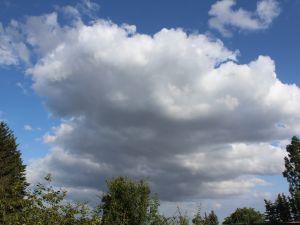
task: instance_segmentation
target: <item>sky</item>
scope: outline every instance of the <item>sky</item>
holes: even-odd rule
[[[287,193],[288,187],[281,174],[284,168],[285,147],[292,136],[300,134],[300,112],[299,44],[300,2],[295,0],[218,0],[201,1],[191,0],[140,1],[136,0],[28,1],[0,0],[0,119],[6,121],[14,132],[27,169],[27,178],[33,185],[51,171],[56,185],[68,189],[71,199],[95,201],[95,196],[105,190],[105,181],[115,176],[124,175],[136,179],[146,179],[154,192],[159,194],[161,201],[161,211],[172,216],[178,205],[189,214],[195,213],[200,205],[203,211],[214,210],[221,219],[228,215],[237,207],[253,207],[264,212],[264,199],[274,199],[279,192]]]

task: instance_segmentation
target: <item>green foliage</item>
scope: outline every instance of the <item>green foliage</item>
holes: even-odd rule
[[[275,203],[276,209],[278,217],[278,221],[281,222],[290,222],[292,219],[291,215],[289,202],[285,195],[282,192],[281,196],[279,193]]]
[[[0,124],[0,223],[3,224],[7,223],[8,218],[16,216],[17,213],[21,211],[24,204],[25,189],[28,185],[25,178],[25,167],[22,162],[20,152],[17,148],[16,139],[13,133],[9,128],[6,123],[2,122]]]
[[[152,198],[150,196],[150,189],[147,183],[143,181],[135,182],[126,177],[118,177],[113,179],[109,182],[107,182],[108,189],[108,193],[104,194],[102,198],[102,205],[101,203],[103,225],[108,225],[112,224],[127,225],[136,225],[151,224],[155,224],[155,221],[159,223],[161,219],[158,213],[158,208],[159,204],[158,199]]]
[[[87,205],[83,203],[74,203],[66,201],[66,191],[61,189],[57,190],[51,185],[51,176],[47,175],[45,178],[46,184],[39,183],[33,190],[27,193],[26,200],[26,204],[23,205],[22,211],[15,216],[6,221],[6,225],[100,225],[101,221],[99,217],[95,215]]]
[[[51,176],[47,175],[45,178],[46,184],[39,183],[33,191],[28,196],[28,200],[30,203],[24,210],[25,215],[24,216],[27,224],[49,224],[53,225],[90,224],[90,208],[86,204],[82,203],[77,203],[67,202],[65,198],[67,193],[65,190],[60,189],[56,190],[51,184]]]
[[[189,220],[187,216],[187,215],[182,213],[179,207],[177,207],[177,211],[176,215],[173,216],[168,218],[165,218],[165,223],[162,224],[169,225],[189,225]]]
[[[200,207],[197,212],[194,216],[192,220],[193,225],[217,225],[219,224],[218,219],[215,213],[213,212],[215,211],[211,211],[208,216],[205,212],[204,218],[202,218],[201,213]]]
[[[214,212],[215,211],[211,211],[210,213],[206,218],[204,222],[205,225],[217,225],[219,224],[217,216]]]
[[[197,212],[194,216],[192,220],[193,225],[202,225],[204,224],[204,220],[201,215],[201,212],[200,207]]]
[[[230,216],[225,218],[223,224],[247,224],[262,223],[265,221],[264,217],[265,216],[258,211],[257,211],[253,208],[249,208],[243,207],[245,208],[237,208],[235,212],[233,212]]]
[[[285,170],[283,173],[283,175],[287,180],[289,184],[289,190],[292,195],[298,190],[300,190],[300,143],[298,138],[294,136],[293,138],[292,136],[291,144],[287,145],[286,149],[288,153],[288,156],[284,158],[285,162]]]
[[[293,220],[296,221],[300,221],[300,191],[295,191],[291,197],[289,197],[289,201],[290,209],[292,216]]]
[[[284,194],[278,194],[277,198],[273,204],[271,201],[269,201],[265,200],[265,202],[266,214],[265,212],[266,221],[270,223],[286,222],[290,222],[292,219],[290,208],[290,204],[289,201]]]
[[[270,201],[265,199],[264,202],[265,200],[265,210],[266,208],[265,217],[267,222],[273,224],[278,222],[278,217],[277,212],[276,205]]]
[[[285,162],[285,170],[282,175],[286,178],[289,184],[289,189],[291,197],[290,198],[290,206],[293,217],[294,220],[299,221],[300,221],[300,142],[298,138],[294,136],[293,138],[292,136],[291,144],[287,145],[286,149],[288,153],[288,156],[284,158]]]

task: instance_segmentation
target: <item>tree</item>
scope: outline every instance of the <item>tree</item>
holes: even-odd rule
[[[289,155],[284,158],[285,164],[285,170],[283,173],[283,175],[287,180],[289,184],[289,190],[292,195],[296,192],[300,190],[300,143],[299,139],[295,136],[293,138],[292,136],[291,144],[287,145],[286,149]]]
[[[167,218],[167,222],[166,225],[189,225],[189,220],[187,215],[181,212],[180,208],[178,206],[177,209],[177,215],[173,216],[174,217]]]
[[[102,211],[102,217],[103,225],[119,224],[120,225],[139,225],[148,224],[152,222],[160,219],[158,213],[157,207],[159,206],[158,201],[150,197],[150,189],[147,183],[141,180],[137,182],[133,181],[126,177],[117,177],[106,183],[108,187],[108,192],[102,196],[102,202],[100,207]]]
[[[204,220],[201,215],[201,212],[200,207],[197,212],[194,216],[192,220],[193,225],[202,225],[204,224]]]
[[[50,174],[45,177],[45,183],[41,183],[37,184],[33,190],[28,195],[28,200],[29,204],[24,208],[22,217],[23,219],[22,224],[29,224],[33,225],[37,224],[52,225],[94,225],[100,225],[100,218],[93,213],[87,204],[83,203],[71,202],[66,201],[67,191],[60,189],[55,189],[51,184],[52,179]]]
[[[277,212],[276,205],[269,200],[265,200],[267,199],[263,200],[265,201],[265,209],[266,207],[265,217],[266,221],[271,224],[278,223],[279,221]]]
[[[207,216],[205,221],[205,225],[218,225],[219,222],[218,221],[217,215],[213,212],[215,211],[211,211],[209,215]]]
[[[27,198],[26,204],[23,205],[23,209],[14,216],[7,219],[5,224],[8,225],[42,225],[40,224],[47,225],[101,225],[101,219],[92,211],[88,205],[84,203],[80,203],[70,202],[66,200],[67,192],[62,189],[58,189],[54,188],[51,184],[51,176],[47,175],[45,178],[45,182],[37,184],[32,190],[28,190],[26,198]]]
[[[290,200],[290,205],[293,217],[294,220],[299,221],[300,221],[300,143],[299,139],[295,136],[293,138],[292,136],[291,144],[287,145],[286,149],[288,153],[288,156],[284,158],[285,164],[285,170],[283,173],[283,175],[287,180],[289,184]]]
[[[291,196],[287,199],[289,199],[290,211],[292,215],[293,221],[300,221],[300,191],[295,191],[295,193]]]
[[[204,218],[201,216],[201,212],[200,207],[197,212],[194,216],[192,220],[193,225],[218,225],[218,219],[215,213],[213,212],[215,211],[211,211],[208,215],[205,213]]]
[[[2,122],[0,124],[0,222],[5,223],[6,218],[17,212],[21,211],[24,203],[24,199],[26,192],[26,188],[28,185],[26,181],[25,174],[25,165],[23,165],[21,158],[21,154],[16,143],[16,139],[13,133],[9,128],[6,123]]]
[[[290,205],[288,200],[284,194],[282,193],[283,194],[278,194],[278,196],[275,202],[275,204],[278,220],[280,222],[290,222],[292,219],[290,209]]]
[[[283,193],[282,194],[278,194],[277,198],[273,204],[271,201],[265,200],[265,205],[266,211],[265,215],[266,221],[272,224],[274,223],[283,222],[288,222],[292,221],[292,219],[290,207],[290,203],[289,201]]]
[[[257,211],[253,208],[249,208],[243,207],[245,208],[237,208],[230,216],[225,218],[223,224],[247,224],[262,223],[265,221],[264,217],[265,216],[258,211]]]

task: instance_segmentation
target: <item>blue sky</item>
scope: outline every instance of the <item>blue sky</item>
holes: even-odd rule
[[[155,191],[161,193],[163,201],[163,210],[170,213],[178,203],[188,210],[202,202],[204,209],[215,209],[222,218],[235,207],[252,206],[263,211],[263,198],[272,198],[279,192],[287,192],[287,185],[281,174],[285,146],[292,135],[299,135],[300,82],[298,74],[300,45],[299,18],[300,2],[291,0],[280,1],[272,0],[249,1],[243,0],[201,1],[139,1],[135,0],[117,1],[25,1],[0,1],[0,69],[1,73],[0,92],[0,119],[6,120],[17,136],[24,161],[28,166],[29,180],[34,182],[45,173],[51,171],[57,179],[57,184],[69,188],[74,198],[90,197],[98,190],[104,190],[105,179],[118,175],[128,175],[134,178],[147,178]],[[168,191],[166,181],[174,185],[174,191]],[[72,172],[76,167],[79,177],[73,177]],[[211,165],[207,165],[207,160],[216,160]],[[95,179],[103,180],[96,185]]]

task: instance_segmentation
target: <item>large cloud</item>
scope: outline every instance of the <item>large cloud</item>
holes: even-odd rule
[[[163,29],[153,36],[137,33],[134,26],[124,25],[120,26],[105,20],[96,20],[87,25],[77,18],[69,25],[60,25],[57,20],[57,12],[39,17],[28,17],[26,22],[21,24],[26,44],[36,53],[37,61],[26,72],[32,75],[35,92],[44,97],[47,106],[52,115],[62,119],[62,123],[44,136],[45,141],[53,146],[53,150],[45,157],[35,161],[30,165],[28,170],[30,181],[34,182],[48,172],[52,173],[58,183],[72,190],[86,190],[92,193],[105,188],[105,179],[119,175],[148,179],[154,190],[164,199],[171,200],[198,197],[206,198],[230,196],[242,194],[257,186],[268,184],[260,177],[264,175],[276,175],[282,172],[284,150],[273,143],[300,133],[300,122],[298,114],[300,107],[300,91],[297,86],[284,84],[276,77],[274,61],[268,56],[261,56],[247,64],[238,64],[237,59],[238,51],[230,51],[221,42],[200,34],[188,34],[180,29]]]
[[[267,29],[271,25],[273,20],[280,14],[280,9],[279,4],[277,0],[259,0],[257,3],[257,9],[253,12],[242,9],[244,8],[233,9],[236,4],[236,0],[221,0],[213,4],[209,12],[209,14],[211,17],[209,21],[209,26],[214,29],[218,30],[223,36],[232,36],[231,28],[235,29],[251,31]]]

